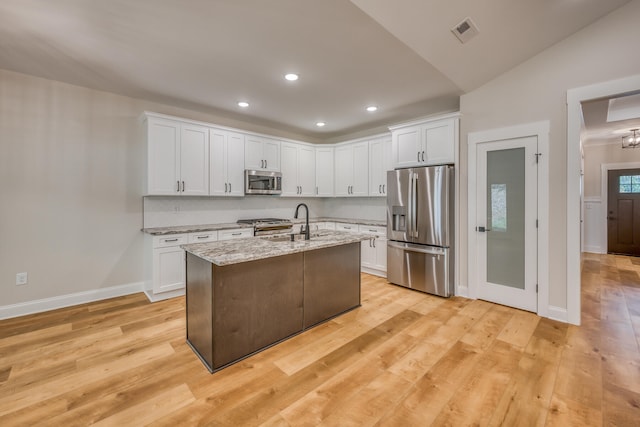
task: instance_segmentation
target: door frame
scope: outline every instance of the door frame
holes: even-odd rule
[[[468,287],[464,296],[477,300],[478,292],[477,262],[478,258],[476,230],[476,208],[477,196],[476,192],[477,152],[478,144],[504,140],[535,136],[537,140],[539,157],[537,182],[538,200],[538,226],[537,267],[538,286],[537,301],[537,314],[543,317],[549,317],[549,261],[548,257],[549,237],[549,137],[550,121],[542,121],[532,123],[469,133],[467,142],[468,146],[468,227],[467,231],[468,267]],[[464,295],[465,289],[460,289]]]
[[[640,162],[629,162],[627,163],[615,163],[601,164],[601,213],[602,223],[600,224],[601,242],[603,242],[603,246],[602,250],[604,254],[608,253],[608,223],[607,219],[608,213],[608,172],[611,170],[640,169]]]
[[[567,297],[566,321],[579,326],[581,317],[581,229],[580,225],[582,202],[581,179],[581,143],[580,134],[582,122],[582,115],[581,102],[634,91],[640,89],[640,74],[628,77],[567,90],[567,161],[566,168],[567,174],[566,205],[566,257],[567,269],[566,273]]]

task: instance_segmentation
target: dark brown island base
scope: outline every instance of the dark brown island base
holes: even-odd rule
[[[187,342],[212,373],[329,319],[360,306],[360,242],[371,236],[333,231],[328,231],[312,237],[308,242],[304,240],[275,242],[254,237],[235,241],[185,245],[187,274],[186,294]]]

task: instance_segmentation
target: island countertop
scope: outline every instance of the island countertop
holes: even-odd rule
[[[371,238],[370,234],[327,230],[322,230],[314,232],[310,240],[282,241],[277,241],[269,238],[255,237],[203,243],[186,244],[181,246],[185,251],[219,266],[223,266],[285,255],[363,241]]]

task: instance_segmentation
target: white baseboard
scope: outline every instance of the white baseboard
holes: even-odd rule
[[[470,298],[469,295],[469,290],[468,286],[456,286],[455,288],[454,295],[466,298]]]
[[[145,290],[144,292],[147,298],[151,303],[156,302],[180,296],[184,296],[186,292],[184,288],[177,290],[155,294],[149,290]]]
[[[583,253],[584,252],[599,254],[606,254],[606,250],[604,250],[599,246],[586,246],[585,245]]]
[[[568,313],[566,308],[563,308],[549,305],[548,307],[547,316],[548,318],[566,323],[568,323]]]
[[[374,275],[381,277],[386,278],[386,271],[374,269],[366,267],[361,267],[361,272],[362,272]]]
[[[144,282],[133,283],[106,288],[93,290],[47,298],[15,304],[0,306],[0,320],[53,310],[66,307],[132,294],[144,291]]]

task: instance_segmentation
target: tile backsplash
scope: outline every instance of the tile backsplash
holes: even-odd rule
[[[287,218],[293,218],[297,203],[305,203],[309,207],[310,217],[332,217],[385,220],[386,211],[386,200],[381,198],[288,198],[268,196],[226,197],[167,197],[149,196],[143,198],[145,228],[217,223],[231,223],[241,219],[266,217]]]

